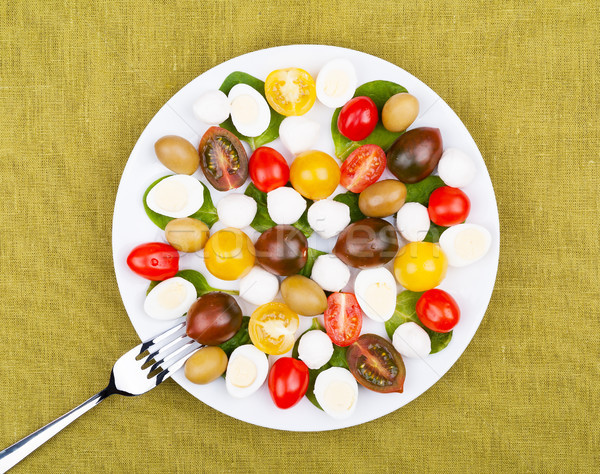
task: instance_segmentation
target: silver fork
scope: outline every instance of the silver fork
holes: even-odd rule
[[[72,422],[111,395],[116,394],[127,396],[139,395],[147,392],[168,378],[176,371],[182,367],[190,356],[203,346],[185,335],[185,329],[186,321],[183,321],[161,334],[138,345],[119,358],[114,365],[110,376],[110,380],[107,387],[72,410],[0,452],[0,472],[4,473]]]

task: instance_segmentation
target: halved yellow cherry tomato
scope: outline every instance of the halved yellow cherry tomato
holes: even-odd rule
[[[309,111],[314,104],[316,99],[316,90],[315,81],[309,73],[299,68],[277,69],[267,76],[265,83],[265,93],[267,101],[275,111],[285,116],[302,115]]]
[[[255,261],[255,251],[253,243],[247,235],[239,229],[233,228],[226,228],[219,231],[210,237],[205,246],[204,251],[205,264],[209,272],[216,277],[225,280],[235,280],[242,277],[248,273],[253,266]]]
[[[299,319],[298,315],[283,303],[277,302],[272,302],[260,306],[252,313],[248,328],[251,341],[256,347],[267,354],[278,355],[286,353],[293,347],[295,340],[295,333],[299,326]]]
[[[340,181],[341,172],[337,163],[332,157],[325,153],[320,151],[308,151],[298,155],[294,160],[290,168],[290,180],[293,188],[306,198],[313,200],[323,199],[331,195],[338,185]]]
[[[428,242],[411,242],[400,249],[394,261],[394,273],[397,280],[402,286],[411,291],[418,292],[429,290],[439,285],[444,278],[446,274],[448,263],[444,252],[440,249],[439,245]]]

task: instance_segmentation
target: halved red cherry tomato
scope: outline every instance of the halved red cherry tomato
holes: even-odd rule
[[[326,331],[329,336],[336,345],[344,347],[350,345],[358,339],[362,326],[362,311],[354,294],[337,292],[330,295],[327,300],[327,308],[324,314],[324,320]]]
[[[208,129],[202,137],[199,144],[200,166],[206,178],[214,188],[220,191],[225,191],[242,186],[248,177],[248,159],[244,148],[241,142],[234,134],[225,129],[214,126]]]
[[[176,249],[166,243],[158,242],[151,242],[139,245],[132,250],[127,258],[127,263],[130,269],[139,275],[147,279],[155,281],[161,281],[175,276],[179,270],[179,255]]]
[[[269,147],[264,146],[256,149],[250,158],[249,163],[249,171],[250,177],[257,189],[266,193],[283,186],[288,182],[290,174],[289,167],[284,157],[276,150]]]
[[[402,393],[406,373],[404,364],[401,356],[389,341],[375,334],[364,334],[347,349],[346,359],[351,372],[359,383],[370,390],[383,393],[396,392]]]
[[[309,382],[309,370],[305,363],[299,360],[289,357],[282,357],[275,362],[270,371],[268,378],[268,386],[270,394],[276,406],[282,409],[290,408],[298,403],[306,393]]]
[[[460,318],[460,310],[458,304],[450,294],[440,289],[432,289],[425,292],[418,300],[416,306],[416,312],[419,319],[426,327],[434,331],[442,333],[446,333],[452,330],[456,325]]]
[[[428,206],[428,211],[431,221],[440,226],[446,227],[459,224],[465,221],[469,214],[470,210],[470,201],[467,195],[461,189],[445,186],[437,189],[431,194]]]
[[[377,107],[373,100],[366,96],[360,96],[352,99],[343,106],[339,114],[337,124],[340,133],[349,139],[355,141],[359,141],[368,137],[373,131],[378,123],[379,117]]]
[[[344,162],[341,167],[341,175],[340,184],[350,191],[355,193],[359,193],[378,180],[383,173],[386,167],[386,155],[383,149],[376,145],[369,144],[358,147]]]

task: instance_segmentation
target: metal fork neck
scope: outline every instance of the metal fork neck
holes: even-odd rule
[[[75,420],[112,394],[116,393],[110,385],[108,387],[93,396],[78,406],[62,416],[0,452],[0,473],[4,473],[15,465],[32,452]]]

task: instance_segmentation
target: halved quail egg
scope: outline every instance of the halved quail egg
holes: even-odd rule
[[[174,277],[161,282],[150,291],[146,297],[144,304],[144,310],[151,318],[162,320],[171,320],[179,318],[185,314],[198,297],[196,289],[192,283],[185,279],[180,277]]]
[[[175,218],[180,218],[187,217],[197,212],[202,206],[204,202],[204,188],[201,182],[189,175],[173,175],[162,180],[151,189],[146,198],[146,203],[149,208],[156,213]]]
[[[230,114],[234,125],[238,132],[249,137],[255,137],[259,136],[268,128],[271,117],[271,112],[268,104],[265,98],[254,88],[246,84],[236,84],[230,91],[228,97],[230,105]]]

